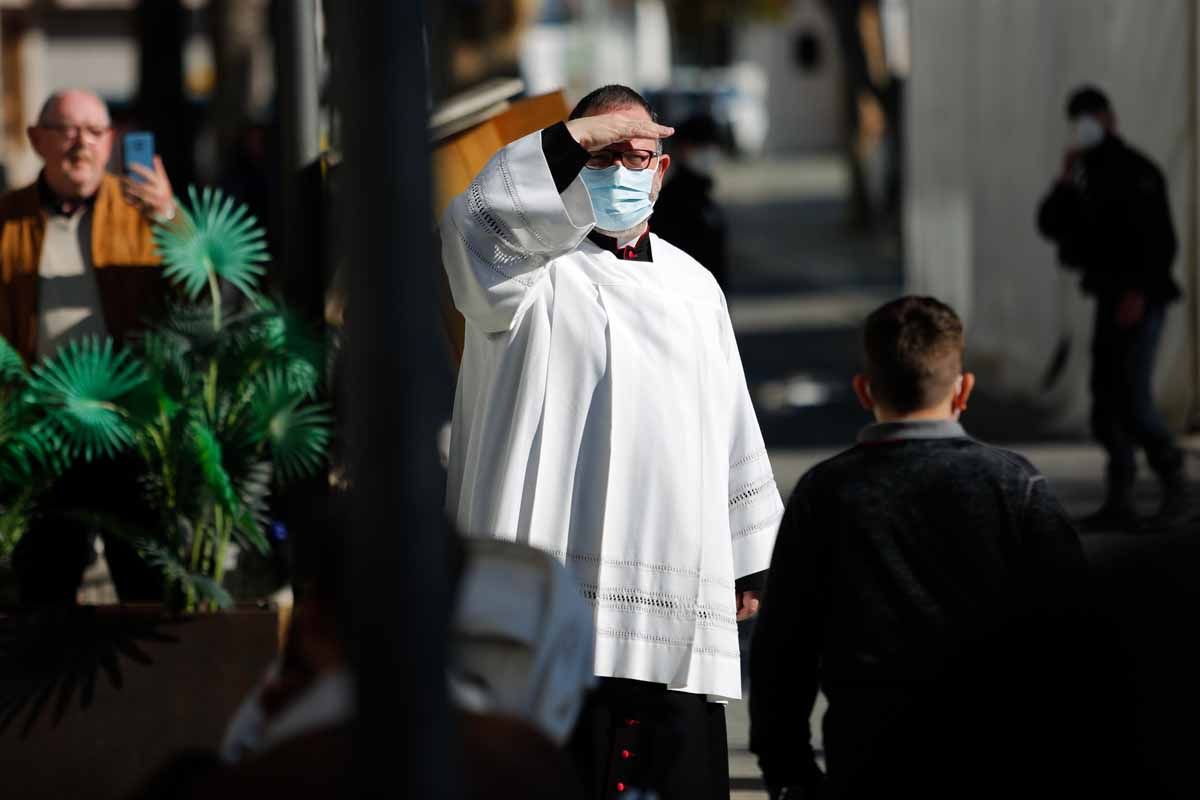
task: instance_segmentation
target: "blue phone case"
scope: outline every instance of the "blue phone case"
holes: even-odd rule
[[[141,164],[153,171],[154,135],[149,132],[130,132],[123,137],[123,156],[126,173],[138,181],[145,180],[131,170],[131,164]]]

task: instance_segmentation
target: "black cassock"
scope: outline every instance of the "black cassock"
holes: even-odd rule
[[[622,679],[603,678],[586,703],[568,746],[589,800],[616,800],[647,791],[655,791],[659,800],[728,800],[730,794],[725,705],[708,701],[706,696],[666,690],[666,685]]]

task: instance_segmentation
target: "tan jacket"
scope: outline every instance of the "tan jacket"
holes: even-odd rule
[[[119,179],[110,174],[103,178],[92,209],[91,230],[92,259],[105,320],[110,334],[119,339],[141,326],[146,317],[161,307],[164,295],[161,261],[152,240],[151,223],[123,198]],[[33,363],[37,350],[38,271],[48,212],[41,205],[38,187],[35,183],[0,195],[0,334],[15,346],[28,363]]]

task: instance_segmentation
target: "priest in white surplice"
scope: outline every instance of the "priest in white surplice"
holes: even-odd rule
[[[603,679],[572,744],[592,797],[616,796],[624,788],[653,787],[662,799],[728,797],[723,707],[712,700],[741,697],[737,620],[753,614],[783,509],[753,409],[723,295],[709,272],[687,254],[649,232],[647,223],[670,159],[660,148],[673,129],[656,124],[646,100],[628,87],[607,86],[582,99],[567,121],[517,140],[497,153],[449,208],[441,224],[444,262],[456,305],[467,321],[453,420],[447,499],[450,514],[464,533],[523,541],[556,555],[577,577],[585,599],[595,608],[595,673]]]

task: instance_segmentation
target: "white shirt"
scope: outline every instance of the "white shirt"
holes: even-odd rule
[[[453,201],[442,222],[443,257],[456,305],[466,318],[465,347],[455,400],[447,493],[448,510],[463,533],[527,542],[556,556],[574,573],[595,616],[595,674],[661,683],[681,691],[739,698],[740,680],[734,578],[767,569],[782,507],[747,388],[724,298],[711,275],[688,255],[651,234],[653,262],[624,262],[585,238],[595,223],[587,191],[578,177],[560,196],[543,156],[540,131],[518,140],[495,155],[463,194]]]
[[[51,356],[66,342],[92,336],[103,337],[107,335],[95,273],[90,263],[90,255],[83,252],[79,238],[79,227],[85,211],[81,210],[69,216],[53,214],[48,215],[39,265],[37,355],[39,359]]]

